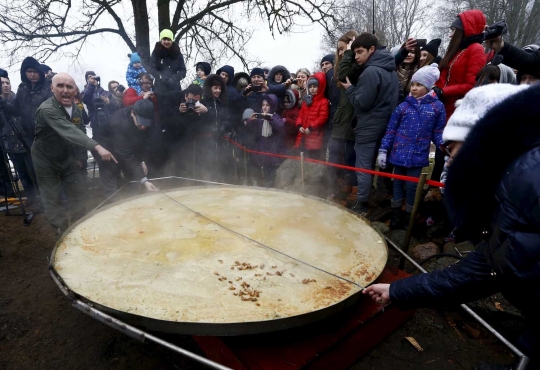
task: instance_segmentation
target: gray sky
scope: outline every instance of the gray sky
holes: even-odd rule
[[[302,67],[312,69],[316,60],[320,60],[323,53],[320,48],[320,44],[323,32],[322,27],[315,25],[298,27],[290,35],[280,35],[276,32],[275,40],[263,21],[260,22],[246,48],[251,57],[262,61],[262,65],[271,67],[278,64],[285,65],[292,73]],[[102,83],[105,88],[108,81],[115,79],[126,86],[125,74],[129,61],[127,55],[130,51],[121,38],[111,34],[92,36],[83,48],[79,60],[75,62],[66,57],[53,58],[45,62],[56,72],[68,72],[74,77],[81,90],[84,84],[84,71],[93,70],[102,78]],[[13,91],[16,91],[20,81],[19,66],[8,68]],[[233,59],[229,61],[222,60],[222,64],[229,64],[235,67],[236,72],[242,71],[243,67],[238,60]],[[195,60],[190,60],[185,62],[188,72],[194,72]],[[155,38],[151,38],[150,44],[153,45],[158,39],[158,32],[155,28],[150,34],[155,34]],[[125,11],[131,11],[131,6],[124,6]],[[214,73],[219,66],[212,66]],[[128,14],[123,14],[128,18]]]

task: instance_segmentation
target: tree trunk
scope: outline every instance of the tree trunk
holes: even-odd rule
[[[169,3],[170,5],[170,0],[159,0],[157,1],[158,11],[158,27],[160,31],[164,29],[170,29],[171,27],[170,14],[170,10]]]
[[[148,65],[150,56],[149,24],[149,20],[148,13],[145,0],[132,0],[133,9],[134,15],[135,35],[136,39],[136,48],[142,60],[144,65]]]

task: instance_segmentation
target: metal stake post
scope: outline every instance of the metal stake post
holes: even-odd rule
[[[412,233],[415,222],[416,217],[421,200],[424,186],[427,178],[427,173],[421,173],[417,186],[413,208],[412,212],[410,216],[408,228],[406,232],[406,235],[404,240],[403,249],[404,252],[409,253],[409,246]],[[399,266],[400,269],[403,269],[405,261],[402,257]]]
[[[302,188],[302,192],[305,193],[305,189],[304,172],[304,152],[301,152],[301,172]]]
[[[247,151],[245,145],[244,148],[244,165],[245,181],[246,185],[248,182],[248,172],[247,155]]]

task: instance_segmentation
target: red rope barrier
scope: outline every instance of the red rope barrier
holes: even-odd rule
[[[388,173],[371,170],[336,164],[318,160],[307,158],[303,159],[308,162],[315,163],[342,169],[365,173],[406,181],[418,183],[419,182],[419,178]],[[271,153],[255,151],[244,147],[238,143],[227,137],[223,137],[227,140],[234,145],[245,151],[249,153],[268,156],[289,159],[297,160],[301,160],[301,157]],[[437,187],[442,187],[446,186],[443,183],[431,180],[427,180],[426,184]]]

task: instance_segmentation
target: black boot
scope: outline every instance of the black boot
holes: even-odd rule
[[[390,228],[394,230],[400,228],[402,225],[401,215],[402,211],[401,208],[392,208],[392,212],[390,224]]]
[[[368,210],[368,206],[366,201],[361,201],[357,199],[358,200],[355,200],[350,209],[356,213],[364,217],[367,216]]]

